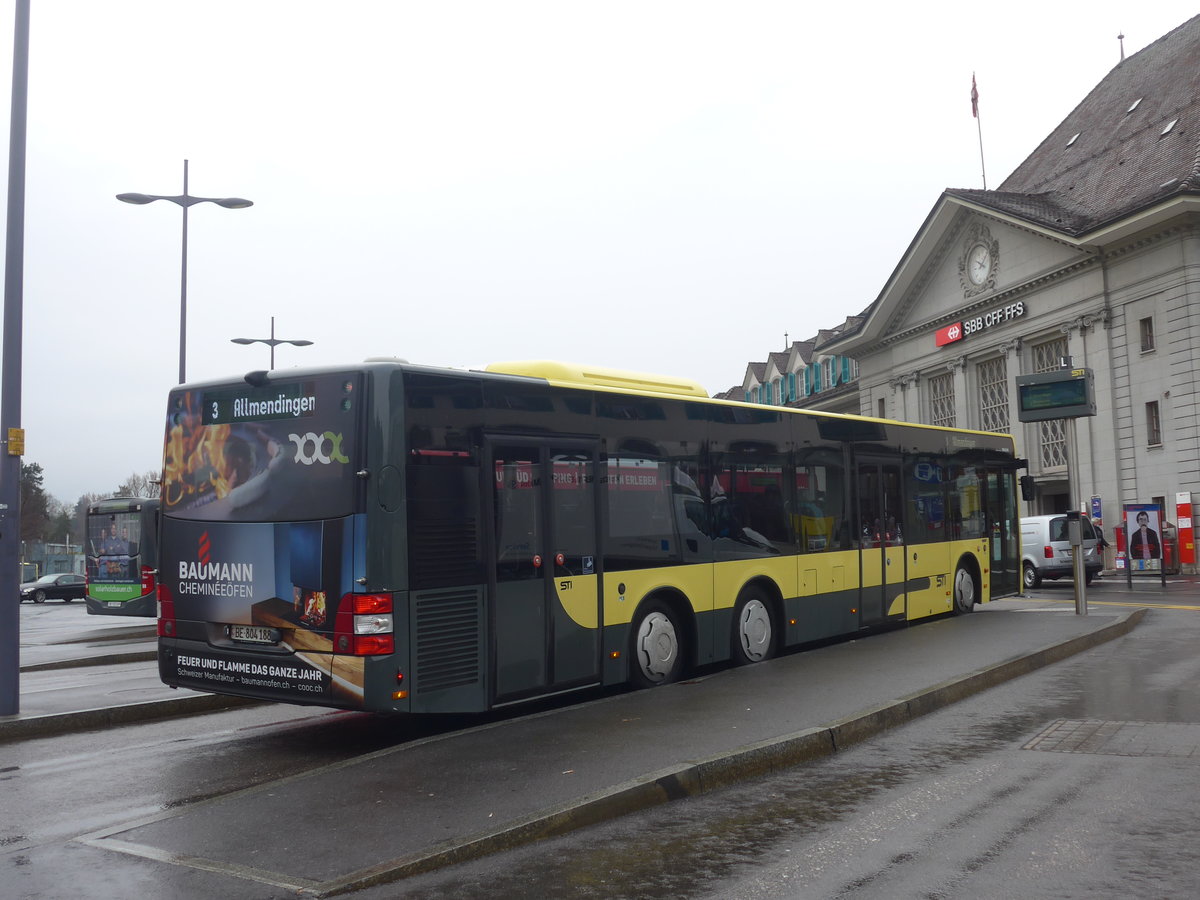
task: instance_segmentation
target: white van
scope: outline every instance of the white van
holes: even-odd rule
[[[1062,513],[1021,518],[1022,552],[1023,558],[1022,571],[1023,585],[1026,590],[1038,587],[1044,579],[1073,578],[1073,563],[1067,528],[1067,514]],[[1085,515],[1081,520],[1086,578],[1086,583],[1090,583],[1095,575],[1103,569],[1103,562],[1097,548],[1096,533],[1090,520]]]

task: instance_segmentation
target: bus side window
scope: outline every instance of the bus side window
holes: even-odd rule
[[[850,546],[852,538],[844,506],[844,484],[842,467],[829,452],[816,451],[798,464],[796,474],[797,513],[800,552],[807,553],[844,549]]]
[[[621,457],[610,457],[603,464],[607,483],[606,498],[608,513],[607,568],[637,568],[665,564],[676,559],[679,553],[675,538],[675,526],[672,507],[672,483],[670,462],[631,453]]]

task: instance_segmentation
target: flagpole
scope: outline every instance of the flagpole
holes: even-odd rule
[[[983,189],[987,191],[986,174],[982,137],[981,124],[978,107],[978,93],[976,84],[975,73],[972,73],[972,83],[971,96],[973,117],[976,118],[978,138],[979,143]]]
[[[983,184],[983,189],[987,191],[986,175],[986,171],[984,163],[984,156],[981,129],[981,124],[977,115],[977,128],[979,136],[979,141],[981,164],[981,169]]]

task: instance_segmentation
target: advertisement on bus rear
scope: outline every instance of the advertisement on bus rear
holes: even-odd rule
[[[363,691],[362,660],[340,658],[334,668],[334,634],[341,598],[353,591],[352,573],[363,569],[363,561],[355,557],[354,529],[362,527],[361,516],[333,520],[285,523],[216,523],[176,520],[164,527],[161,581],[176,623],[204,623],[206,641],[165,642],[160,658],[160,669],[167,682],[204,690],[232,691],[300,703],[334,700],[342,705],[360,705]]]

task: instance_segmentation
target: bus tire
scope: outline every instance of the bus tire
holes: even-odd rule
[[[678,680],[683,671],[684,657],[683,632],[677,615],[668,604],[660,600],[651,600],[643,606],[633,621],[630,636],[630,679],[636,687],[643,688],[667,684]]]
[[[42,590],[37,590],[34,594],[33,601],[38,604],[44,603],[46,599],[46,593]]]
[[[956,569],[953,585],[953,611],[957,616],[972,612],[980,594],[979,583],[973,569],[964,561],[960,561]]]
[[[778,629],[770,604],[760,588],[747,586],[742,592],[735,606],[731,632],[731,658],[735,666],[749,665],[770,659],[775,653],[778,642]]]

